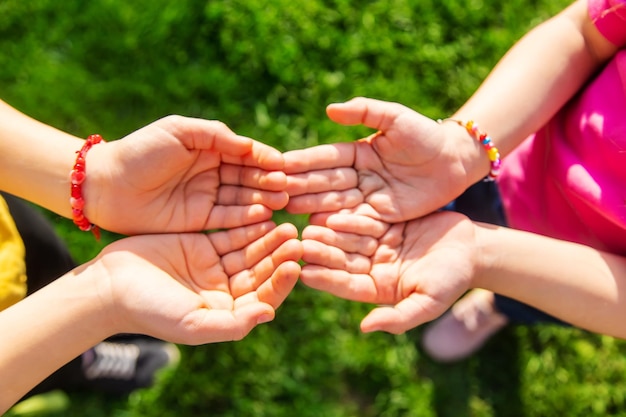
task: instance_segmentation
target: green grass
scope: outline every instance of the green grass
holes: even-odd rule
[[[80,136],[98,132],[111,141],[169,113],[222,120],[239,133],[256,138],[285,151],[326,142],[351,140],[368,132],[364,129],[339,127],[325,119],[325,104],[359,95],[400,102],[434,118],[450,114],[468,97],[508,47],[533,25],[558,11],[567,1],[529,0],[387,0],[235,1],[79,0],[3,0],[0,5],[0,98],[43,121]],[[371,306],[344,301],[298,285],[271,324],[260,326],[241,342],[182,348],[184,354],[178,370],[161,375],[155,387],[115,400],[96,393],[71,394],[62,411],[47,410],[50,416],[126,417],[143,416],[327,416],[582,416],[626,415],[626,343],[574,329],[550,327],[508,328],[476,356],[460,364],[442,365],[430,361],[419,348],[420,328],[400,336],[359,333],[358,323]],[[107,241],[118,238],[107,233],[99,244],[88,234],[76,231],[69,221],[50,216],[79,262],[92,258]],[[303,225],[305,218],[278,213],[277,219]]]

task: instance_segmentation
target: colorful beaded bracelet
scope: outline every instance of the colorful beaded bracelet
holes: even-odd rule
[[[500,172],[501,164],[501,158],[498,150],[493,143],[492,140],[488,134],[480,131],[478,124],[471,120],[465,122],[460,120],[449,118],[436,120],[440,124],[449,121],[457,124],[465,128],[467,132],[477,140],[483,147],[487,153],[488,158],[490,162],[490,171],[484,181],[494,181]]]
[[[98,240],[100,236],[99,228],[88,220],[83,211],[85,203],[82,193],[82,185],[86,177],[86,155],[93,145],[100,143],[104,141],[100,135],[95,134],[88,137],[80,150],[76,152],[77,156],[74,166],[70,174],[71,184],[71,190],[70,203],[72,210],[73,222],[80,230],[87,231],[91,231]]]

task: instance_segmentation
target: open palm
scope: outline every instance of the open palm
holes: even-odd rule
[[[441,212],[408,222],[392,224],[376,221],[368,217],[351,214],[328,214],[312,216],[311,223],[303,232],[304,261],[308,264],[303,267],[301,278],[306,285],[351,300],[379,305],[366,316],[361,324],[361,329],[366,332],[381,330],[393,333],[401,333],[439,316],[468,289],[473,272],[474,256],[468,243],[473,239],[473,226],[465,216],[451,212]]]
[[[141,333],[178,343],[197,344],[241,339],[256,325],[274,318],[275,311],[287,296],[296,283],[300,269],[298,264],[302,251],[295,227],[287,224],[276,227],[271,221],[212,234],[195,233],[134,236],[116,241],[105,248],[91,265],[104,268],[106,278],[100,286],[101,297],[113,300],[113,311],[106,315],[116,322],[112,326],[118,333]]]
[[[406,221],[431,212],[443,206],[456,197],[470,184],[462,158],[463,152],[475,146],[470,140],[456,144],[446,140],[445,131],[446,127],[402,105],[365,98],[357,98],[345,103],[330,105],[327,110],[329,117],[336,122],[348,125],[360,124],[379,130],[375,134],[355,142],[329,144],[285,153],[285,171],[288,176],[287,190],[291,198],[286,209],[293,213],[330,212],[347,208],[359,213],[389,222]]]
[[[241,226],[269,219],[273,210],[282,208],[286,205],[288,197],[285,191],[286,178],[283,172],[283,158],[279,151],[259,142],[235,134],[221,122],[173,116],[169,116],[153,123],[120,140],[93,147],[88,156],[87,179],[84,186],[87,204],[84,212],[91,221],[108,230],[126,234],[197,231]]]

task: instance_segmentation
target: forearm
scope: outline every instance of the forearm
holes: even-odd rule
[[[97,294],[97,284],[88,270],[78,274],[72,271],[39,291],[0,313],[0,332],[2,339],[0,347],[0,414],[2,414],[33,387],[56,370],[109,335],[111,326],[106,320],[106,315],[101,300]]]
[[[559,14],[531,30],[513,46],[494,68],[491,73],[470,99],[452,116],[457,119],[473,120],[480,124],[482,130],[490,134],[503,157],[507,155],[526,138],[546,124],[583,85],[589,78],[617,49],[601,36],[589,18],[587,11],[587,1],[579,0]],[[473,179],[477,180],[484,176],[488,163],[479,158],[483,163],[474,167]]]
[[[622,318],[626,315],[626,304],[623,300],[626,295],[626,258],[595,250],[589,247],[516,230],[476,224],[477,250],[480,260],[472,287],[484,288],[529,304],[576,326],[599,333],[626,338],[626,327]]]
[[[76,158],[76,151],[81,148],[83,140],[39,122],[21,113],[4,102],[0,101],[0,174],[0,189],[40,205],[66,217],[71,217],[71,210],[69,202],[70,190],[70,181],[69,174]]]

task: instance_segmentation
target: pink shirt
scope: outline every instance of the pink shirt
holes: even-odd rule
[[[511,227],[588,245],[603,250],[626,256],[626,49],[622,48],[598,75],[542,129],[530,137],[503,161],[503,166],[498,182],[508,222]],[[588,0],[590,16],[601,33],[614,44],[623,48],[626,44],[626,0]]]

